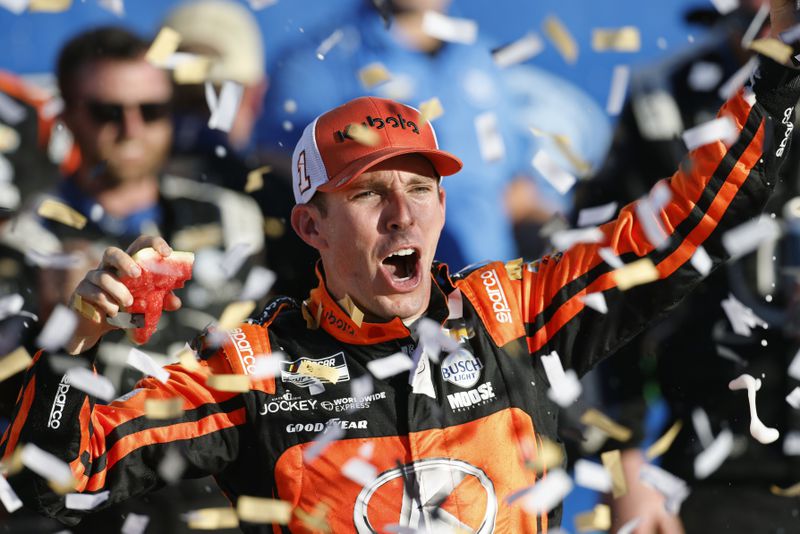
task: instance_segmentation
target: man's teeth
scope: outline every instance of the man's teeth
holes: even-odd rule
[[[388,257],[397,256],[409,256],[413,254],[414,254],[414,250],[409,248],[405,249],[402,249],[395,252],[389,255],[391,256]]]

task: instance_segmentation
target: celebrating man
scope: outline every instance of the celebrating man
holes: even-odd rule
[[[66,390],[60,427],[50,428],[45,424],[62,377],[50,367],[47,353],[39,353],[27,374],[14,419],[0,450],[6,460],[22,445],[32,443],[70,464],[77,493],[110,492],[106,504],[148,491],[162,483],[159,466],[176,449],[187,464],[187,475],[213,474],[234,503],[246,496],[279,499],[294,512],[288,517],[260,515],[239,508],[244,527],[259,531],[258,521],[286,523],[288,532],[313,531],[321,509],[328,508],[326,520],[333,532],[379,532],[409,526],[429,533],[458,528],[479,532],[540,532],[559,524],[561,513],[543,500],[515,499],[523,489],[544,485],[564,473],[529,469],[530,461],[541,460],[544,438],[556,439],[556,406],[550,397],[569,397],[569,377],[553,370],[561,366],[582,374],[678,301],[703,277],[688,262],[701,244],[717,265],[726,259],[720,236],[727,230],[757,215],[768,197],[784,155],[766,142],[788,138],[792,129],[780,119],[791,115],[800,90],[797,72],[763,58],[753,91],[741,91],[721,109],[740,130],[736,143],[711,142],[692,152],[692,161],[665,183],[672,199],[657,215],[668,240],[657,248],[649,242],[633,205],[624,209],[618,219],[601,227],[602,243],[582,244],[532,263],[491,263],[453,276],[432,258],[444,220],[445,196],[439,177],[456,173],[461,165],[456,157],[438,149],[432,127],[413,108],[378,98],[358,98],[321,116],[307,127],[292,157],[296,204],[291,221],[296,232],[320,252],[319,285],[301,305],[287,299],[275,299],[257,319],[230,332],[219,349],[215,332],[199,339],[200,365],[173,365],[166,383],[147,377],[132,393],[103,407],[74,384]],[[111,318],[130,303],[131,295],[117,277],[138,275],[131,253],[150,245],[167,257],[171,248],[160,238],[142,237],[126,251],[108,248],[100,266],[85,277],[75,294]],[[24,502],[68,523],[80,517],[43,478],[23,468],[8,479]],[[97,340],[113,326],[83,317],[67,349],[88,364]],[[181,398],[183,414],[170,419],[148,418],[147,402]],[[790,2],[772,2],[773,35],[795,23]],[[588,308],[582,298],[595,292],[604,295],[606,314]],[[247,375],[249,387],[234,389],[230,375]],[[276,373],[262,372],[278,359],[284,360]],[[449,330],[444,337],[432,321]]]

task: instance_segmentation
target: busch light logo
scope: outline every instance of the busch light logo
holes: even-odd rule
[[[441,370],[443,379],[453,384],[463,388],[469,388],[475,385],[480,378],[481,372],[483,365],[471,352],[464,348],[461,348],[451,353],[443,360]]]

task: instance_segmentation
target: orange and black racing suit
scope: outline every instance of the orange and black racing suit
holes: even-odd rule
[[[334,532],[386,532],[386,526],[399,524],[427,531],[434,520],[462,526],[474,532],[544,532],[561,522],[558,510],[535,518],[507,500],[511,494],[541,481],[525,464],[524,448],[535,458],[544,438],[556,439],[557,406],[547,397],[548,383],[540,358],[556,350],[564,366],[582,374],[679,301],[702,277],[688,261],[701,244],[718,266],[726,256],[720,237],[728,230],[758,215],[768,197],[791,132],[791,120],[800,85],[796,72],[764,60],[752,94],[741,91],[721,109],[741,131],[737,141],[729,147],[719,141],[700,147],[668,182],[673,198],[661,213],[661,222],[671,239],[659,250],[649,243],[631,205],[623,209],[618,219],[602,226],[603,242],[581,245],[531,263],[492,263],[451,277],[443,264],[434,265],[430,304],[425,316],[442,324],[462,342],[460,348],[436,362],[423,356],[415,371],[373,381],[373,391],[363,394],[367,363],[400,352],[413,355],[417,343],[401,320],[357,325],[326,290],[324,280],[302,306],[283,298],[273,301],[258,319],[230,332],[223,347],[203,356],[199,371],[172,365],[166,385],[148,377],[133,392],[105,406],[63,381],[47,364],[47,354],[39,353],[28,373],[0,452],[7,459],[20,444],[33,443],[69,463],[82,492],[110,491],[109,504],[161,485],[157,467],[172,448],[187,461],[186,477],[213,474],[233,502],[241,495],[278,498],[310,514],[320,502],[329,507],[327,519]],[[44,479],[25,469],[8,479],[25,503],[69,524],[83,512],[66,509],[64,497],[53,492]],[[254,380],[247,393],[220,392],[206,385],[207,374],[251,374],[255,356],[281,350],[291,362],[276,378]],[[659,280],[622,292],[617,287],[613,269],[598,256],[600,247],[609,247],[626,263],[649,257],[658,269]],[[185,412],[179,419],[157,420],[145,417],[145,400],[182,396]],[[339,381],[326,384],[296,371],[307,360],[338,369]],[[375,469],[362,486],[341,473],[348,461],[360,457]],[[306,532],[310,529],[296,514],[287,526],[242,525],[247,531]],[[304,460],[316,437],[335,430],[341,435],[315,458]],[[581,296],[602,291],[609,311],[603,314],[585,306]]]

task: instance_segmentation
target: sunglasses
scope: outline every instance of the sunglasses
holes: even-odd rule
[[[85,104],[91,119],[98,124],[107,124],[111,123],[121,125],[124,119],[124,111],[126,107],[138,107],[141,118],[145,123],[150,123],[162,120],[168,118],[171,112],[172,107],[170,102],[150,102],[126,105],[117,103],[105,102],[90,100]]]

